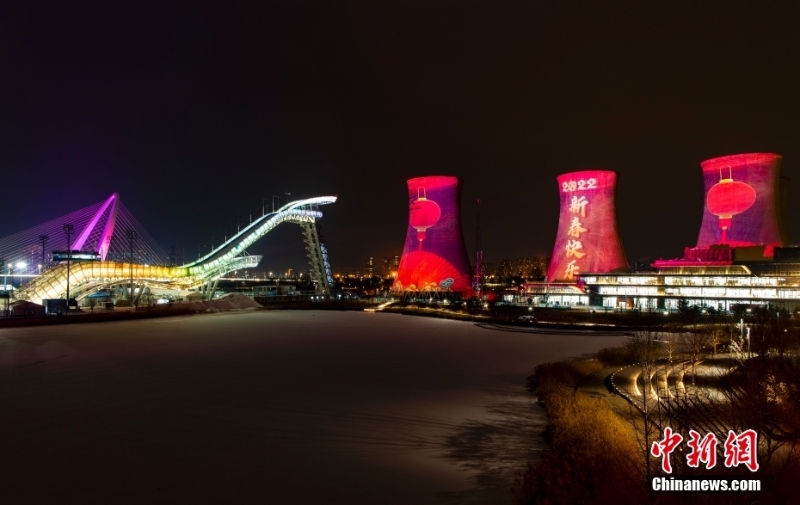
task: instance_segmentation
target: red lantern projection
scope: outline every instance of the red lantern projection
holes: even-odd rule
[[[460,221],[460,204],[461,182],[458,178],[443,176],[431,176],[408,179],[409,203],[409,224],[403,253],[392,291],[454,291],[463,292],[471,289],[470,268]]]
[[[722,178],[722,170],[720,170],[720,181],[716,184],[708,191],[707,200],[707,206],[709,211],[719,218],[719,227],[721,231],[721,242],[726,242],[727,238],[727,232],[731,225],[732,217],[741,213],[749,209],[756,200],[757,196],[753,187],[743,182],[732,180],[732,169],[728,166],[729,174],[729,178]]]
[[[426,191],[424,187],[418,189],[418,196],[416,200],[410,204],[409,219],[410,226],[416,229],[420,250],[422,247],[422,242],[425,238],[425,231],[429,228],[437,223],[441,216],[441,209],[437,203],[426,198]]]
[[[564,174],[558,177],[561,207],[557,235],[548,273],[548,281],[565,281],[574,282],[578,275],[591,272],[602,273],[627,266],[627,261],[619,238],[616,221],[615,204],[616,173],[612,171],[593,170]]]
[[[697,248],[706,248],[719,243],[735,247],[765,245],[771,251],[773,246],[781,246],[786,242],[778,199],[779,169],[781,157],[775,154],[751,153],[714,158],[701,163],[706,191],[706,203]]]

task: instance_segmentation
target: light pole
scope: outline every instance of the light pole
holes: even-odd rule
[[[45,253],[46,243],[49,239],[49,235],[43,234],[39,236],[39,240],[41,241],[42,245],[42,256],[41,265],[44,266],[45,264]]]
[[[27,269],[27,263],[23,262],[24,261],[20,261],[15,264],[19,275],[26,267]],[[12,276],[12,288],[13,286],[13,274]],[[20,278],[20,282],[21,284],[21,280]]]
[[[3,273],[3,289],[5,296],[5,316],[8,317],[9,313],[8,306],[9,308],[9,294],[7,288],[7,281],[6,276],[8,272],[8,264],[2,259]]]
[[[138,235],[136,231],[130,229],[126,231],[126,236],[129,242],[130,258],[130,293],[129,298],[130,306],[133,307],[134,284],[133,283],[133,241],[137,239]]]
[[[70,279],[70,270],[71,248],[71,236],[74,230],[73,224],[63,224],[62,228],[67,237],[67,286],[66,290],[67,306],[67,310],[69,310],[70,296],[69,297]]]

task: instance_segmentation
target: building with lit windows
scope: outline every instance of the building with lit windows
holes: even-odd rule
[[[591,305],[613,308],[676,310],[682,300],[687,304],[729,311],[734,304],[761,305],[765,304],[793,311],[800,308],[800,247],[774,248],[775,258],[768,261],[746,261],[727,264],[701,264],[676,266],[656,263],[655,271],[647,273],[617,273],[587,274],[579,278]]]

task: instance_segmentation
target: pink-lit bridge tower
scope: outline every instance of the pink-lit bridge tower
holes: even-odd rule
[[[600,169],[562,174],[557,178],[560,195],[560,214],[557,234],[548,272],[548,282],[574,282],[579,275],[587,272],[600,273],[629,266],[619,237],[616,219],[615,196],[617,173]]]
[[[404,248],[392,291],[447,291],[466,292],[471,290],[470,266],[461,225],[461,180],[455,177],[443,176],[415,177],[407,181],[409,194],[409,223]]]

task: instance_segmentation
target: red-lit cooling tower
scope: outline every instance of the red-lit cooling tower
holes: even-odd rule
[[[627,261],[619,238],[616,220],[615,203],[616,173],[612,171],[593,170],[563,174],[557,178],[560,195],[560,214],[557,235],[548,273],[548,281],[574,281],[578,275],[590,272],[601,273],[627,266]]]
[[[409,225],[404,248],[393,287],[393,291],[425,291],[448,290],[463,292],[471,289],[470,267],[461,226],[460,211],[461,182],[458,178],[443,176],[431,176],[408,179],[409,201]]]
[[[779,184],[780,155],[772,154],[753,153],[727,156],[711,159],[701,163],[705,188],[705,203],[702,223],[697,248],[705,248],[715,244],[726,244],[732,247],[767,245],[771,254],[772,247],[781,246],[787,242],[781,215]]]

